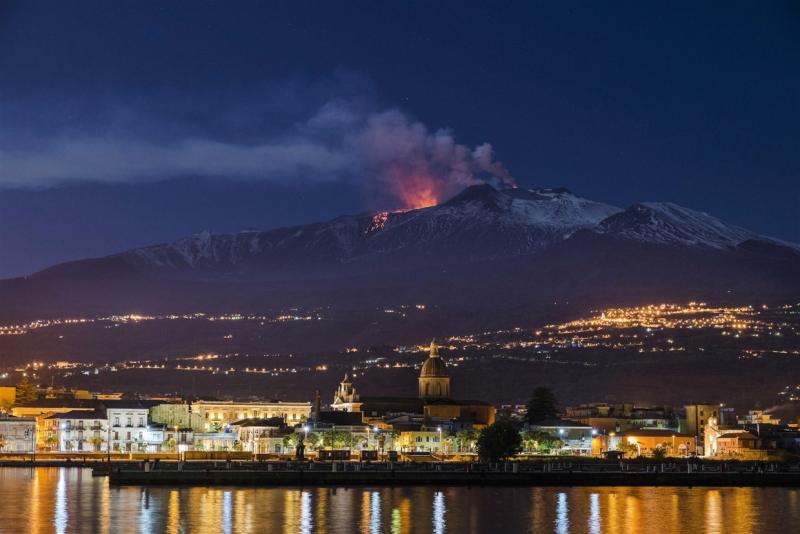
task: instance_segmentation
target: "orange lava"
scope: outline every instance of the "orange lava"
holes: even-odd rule
[[[414,174],[400,179],[393,180],[392,185],[393,193],[403,203],[402,210],[408,210],[424,208],[436,205],[442,196],[442,185],[430,176],[425,174]]]

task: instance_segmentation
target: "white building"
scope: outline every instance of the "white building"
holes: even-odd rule
[[[200,414],[204,422],[204,429],[208,432],[221,431],[236,421],[251,418],[259,418],[264,419],[278,417],[282,419],[291,426],[304,422],[311,416],[311,402],[286,402],[282,401],[260,402],[204,401],[192,402],[191,411]]]
[[[230,432],[206,432],[202,433],[194,433],[194,451],[206,451],[210,452],[217,451],[234,451],[237,438],[236,433]]]
[[[32,453],[36,445],[36,418],[18,417],[11,416],[4,414],[0,414],[0,452],[7,453]]]
[[[108,403],[107,414],[110,427],[112,451],[125,452],[145,452],[148,446],[146,435],[148,431],[148,408],[137,401],[116,401]]]
[[[106,414],[100,411],[72,410],[68,412],[55,414],[46,418],[46,425],[54,430],[53,434],[57,441],[57,449],[62,452],[107,452],[108,428],[108,420]]]

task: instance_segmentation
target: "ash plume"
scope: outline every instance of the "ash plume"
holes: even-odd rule
[[[192,176],[239,180],[263,180],[286,183],[339,181],[357,185],[373,203],[400,209],[431,205],[467,186],[484,180],[513,187],[514,181],[502,164],[495,159],[491,144],[484,143],[472,148],[457,142],[454,133],[447,129],[432,130],[403,110],[381,105],[368,78],[349,72],[338,72],[330,78],[311,82],[297,79],[267,83],[237,91],[208,91],[201,93],[173,90],[154,91],[148,94],[89,102],[78,99],[0,103],[0,188],[52,186],[70,182],[134,183]]]

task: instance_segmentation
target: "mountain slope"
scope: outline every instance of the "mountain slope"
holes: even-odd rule
[[[529,316],[542,306],[571,300],[583,306],[660,300],[721,298],[786,299],[800,295],[800,248],[726,223],[707,214],[670,204],[646,203],[623,209],[584,199],[562,189],[496,190],[488,186],[473,186],[440,205],[413,211],[342,216],[331,221],[271,230],[217,235],[204,232],[175,242],[132,250],[108,257],[61,264],[28,277],[0,281],[0,320],[120,312],[256,311],[284,306],[334,306],[369,309],[395,303],[428,302],[450,308],[455,322],[474,312],[489,313],[494,321]]]
[[[412,263],[443,254],[454,260],[483,260],[531,253],[566,238],[577,230],[593,227],[607,217],[620,211],[615,207],[580,198],[565,190],[496,190],[489,185],[470,187],[447,202],[433,207],[403,212],[370,214],[340,217],[331,221],[261,232],[251,231],[230,235],[215,235],[205,232],[171,243],[138,249],[121,254],[125,261],[145,271],[191,271],[204,274],[233,274],[290,264],[306,265],[323,263],[338,264],[368,261],[378,258],[399,256]]]

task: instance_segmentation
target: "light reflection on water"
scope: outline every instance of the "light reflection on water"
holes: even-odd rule
[[[367,488],[233,488],[109,487],[105,478],[93,478],[89,470],[0,468],[0,532],[94,533],[209,532],[238,533],[247,532],[405,534],[421,532],[448,533],[541,532],[545,533],[630,534],[657,530],[662,534],[749,532],[771,532],[800,523],[800,490],[777,488],[481,488],[447,487]]]

